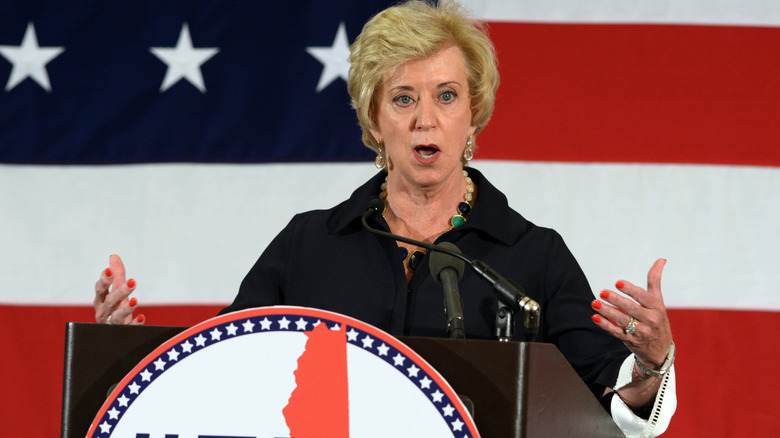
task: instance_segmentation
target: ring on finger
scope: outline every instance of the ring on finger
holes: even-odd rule
[[[630,319],[628,323],[623,329],[624,333],[633,335],[636,331],[637,325],[638,323],[636,319],[632,316],[630,316]]]
[[[109,315],[107,318],[106,322],[108,325],[112,325],[111,318],[112,315]]]

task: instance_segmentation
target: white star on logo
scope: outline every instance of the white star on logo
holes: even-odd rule
[[[453,408],[451,404],[448,404],[448,405],[441,409],[443,409],[444,416],[452,416],[455,409]]]
[[[452,423],[453,431],[461,431],[464,424],[460,419],[455,419],[457,420]]]
[[[8,46],[4,45],[0,46],[0,52],[13,66],[5,90],[9,91],[25,79],[29,77],[35,81],[43,88],[47,91],[51,93],[51,88],[48,74],[45,65],[64,51],[64,47],[40,47],[38,43],[34,26],[31,21],[27,27],[21,45],[19,46]]]
[[[261,322],[260,320],[261,330],[270,330],[271,328],[272,321],[265,317]]]
[[[417,377],[418,373],[420,369],[413,364],[407,370],[409,377]]]
[[[394,365],[397,366],[402,366],[405,360],[405,356],[404,358],[399,352],[394,358],[393,356]]]
[[[111,407],[113,408],[107,412],[109,416],[109,418],[114,420],[118,419],[118,416],[120,412],[115,407]]]
[[[424,389],[430,389],[430,386],[432,382],[433,381],[426,376],[420,381],[421,385],[421,388]]]
[[[158,370],[164,370],[164,368],[166,364],[166,363],[160,356],[154,363],[155,369]]]
[[[215,327],[211,332],[209,332],[213,341],[219,341],[221,340],[222,332],[220,331]]]
[[[253,332],[253,328],[255,324],[253,323],[248,319],[245,323],[242,324],[243,328],[245,333],[249,332]]]
[[[128,386],[129,389],[131,394],[138,394],[140,389],[140,385],[139,385],[135,382],[134,382],[129,385]]]
[[[177,361],[180,353],[177,351],[174,348],[167,353],[169,358],[169,361]]]
[[[206,90],[200,67],[204,63],[219,52],[219,48],[193,48],[192,41],[187,23],[184,22],[175,48],[157,47],[150,48],[151,52],[167,65],[167,71],[160,89],[161,92],[165,92],[169,88],[183,78],[186,79],[204,94]]]
[[[378,352],[379,356],[386,356],[388,355],[389,347],[384,343],[382,343],[382,345],[378,347]]]
[[[313,327],[317,327],[320,323],[321,325],[321,321],[319,318],[314,324],[313,322]]]
[[[235,336],[237,332],[238,327],[231,323],[230,325],[226,327],[226,328],[228,335],[233,336]]]
[[[190,340],[187,340],[182,344],[181,345],[183,352],[190,353],[192,352],[193,343],[192,345],[189,341]]]
[[[302,317],[295,323],[296,325],[297,330],[306,330],[308,323]]]
[[[444,395],[444,394],[437,389],[432,395],[432,398],[434,402],[441,402]]]
[[[370,338],[367,334],[362,340],[363,347],[364,349],[368,349],[372,348],[374,340],[373,338]]]
[[[196,346],[201,346],[201,347],[205,346],[206,338],[201,334],[200,333],[198,337],[195,338]]]
[[[151,372],[146,369],[140,373],[143,382],[144,381],[150,381],[152,374]]]
[[[337,331],[338,331],[342,328],[341,327],[338,323],[334,324],[334,326],[330,328],[330,330]]]
[[[349,59],[350,54],[349,49],[349,44],[344,23],[342,22],[339,26],[334,40],[332,46],[328,47],[307,47],[306,51],[315,58],[323,65],[323,69],[315,91],[319,92],[328,86],[335,80],[340,77],[346,81],[348,78],[350,64]]]
[[[291,321],[287,320],[285,316],[284,315],[282,319],[278,321],[279,327],[281,329],[289,329],[289,325]]]
[[[125,395],[121,395],[117,400],[119,404],[120,407],[126,407],[128,406],[129,398],[128,399]]]
[[[105,421],[99,425],[100,429],[101,429],[101,433],[109,433],[110,431],[111,425]]]

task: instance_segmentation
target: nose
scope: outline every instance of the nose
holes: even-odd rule
[[[434,103],[426,99],[420,99],[418,102],[416,114],[415,127],[418,130],[428,130],[436,126],[436,116]]]

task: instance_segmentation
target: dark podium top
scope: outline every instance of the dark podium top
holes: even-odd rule
[[[457,393],[473,402],[475,423],[482,437],[623,437],[621,431],[556,348],[552,344],[400,337],[401,341],[413,349],[436,369],[450,384]],[[84,438],[92,421],[111,390],[134,366],[161,344],[186,329],[185,327],[149,326],[112,326],[99,324],[67,323],[66,336],[62,422],[62,438]]]

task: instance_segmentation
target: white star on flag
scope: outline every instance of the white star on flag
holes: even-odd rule
[[[195,338],[196,346],[201,346],[201,347],[205,346],[206,339],[201,333]]]
[[[48,92],[51,92],[50,80],[45,65],[64,51],[64,47],[40,47],[38,43],[34,26],[31,21],[27,27],[21,45],[19,46],[10,46],[4,45],[0,46],[0,52],[13,66],[5,90],[10,91],[21,82],[28,77],[32,79]]]
[[[289,329],[290,320],[287,320],[285,316],[283,316],[278,322],[280,330],[281,329]]]
[[[362,340],[363,347],[364,349],[368,349],[372,348],[374,340],[373,338],[370,338],[367,334]]]
[[[339,324],[334,324],[334,326],[330,328],[330,330],[337,331],[339,331],[341,327],[340,326]]]
[[[340,77],[346,81],[348,78],[348,74],[350,65],[349,60],[349,44],[344,23],[342,22],[339,26],[334,40],[332,46],[328,47],[307,47],[306,51],[315,58],[324,66],[315,91],[319,92],[328,86],[335,80]]]
[[[215,341],[219,341],[221,340],[222,332],[215,327],[211,332],[209,332],[211,336],[211,339]]]
[[[432,395],[432,398],[434,402],[438,403],[442,401],[444,394],[437,389]]]
[[[407,369],[407,370],[409,377],[417,377],[418,373],[420,369],[413,364]]]
[[[452,416],[454,412],[455,409],[454,408],[451,404],[448,404],[448,405],[441,409],[443,409],[444,416]]]
[[[152,374],[148,369],[144,369],[140,374],[142,379],[142,381],[150,381],[151,379]]]
[[[226,328],[228,335],[233,336],[235,336],[237,332],[238,327],[231,323],[230,325],[226,327]]]
[[[187,353],[191,353],[192,351],[193,344],[190,343],[189,340],[186,340],[185,342],[181,344],[182,350],[182,351]]]
[[[166,363],[160,356],[156,361],[153,362],[154,365],[156,370],[164,370]]]
[[[420,381],[421,385],[421,388],[426,389],[430,389],[430,386],[432,382],[433,381],[426,376]]]
[[[130,391],[131,394],[138,394],[140,389],[140,384],[139,386],[136,382],[132,382],[128,387]]]
[[[389,347],[384,343],[382,343],[382,345],[378,347],[378,352],[379,356],[386,356],[388,355]]]
[[[357,341],[357,340],[359,333],[352,328],[350,328],[350,329],[347,333],[348,342],[349,341]]]
[[[405,356],[404,358],[399,352],[397,355],[393,357],[394,365],[397,366],[402,366],[405,360]]]
[[[305,330],[308,324],[309,323],[305,321],[303,317],[302,317],[295,323],[296,325],[297,330]]]
[[[253,328],[255,324],[251,322],[252,321],[248,319],[245,323],[242,324],[243,328],[245,333],[252,332],[253,332]]]
[[[203,93],[207,93],[201,71],[201,65],[219,52],[219,48],[194,48],[187,23],[185,22],[182,27],[176,47],[172,48],[168,47],[154,47],[150,48],[151,52],[167,65],[167,71],[160,89],[161,92],[164,92],[181,79],[185,79]]]

